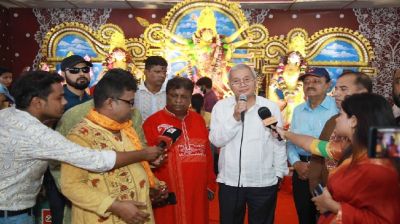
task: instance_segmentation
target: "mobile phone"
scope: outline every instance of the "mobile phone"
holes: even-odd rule
[[[178,204],[177,203],[176,196],[174,192],[169,192],[168,194],[168,198],[165,200],[167,200],[167,204],[172,205]]]
[[[322,194],[323,194],[323,192],[324,188],[322,184],[318,184],[313,190],[311,193],[312,193],[313,197],[316,197]],[[321,215],[327,216],[331,213],[328,211],[324,212],[326,213],[321,213]]]
[[[320,184],[319,184],[313,189],[312,193],[313,197],[315,197],[321,195],[323,192],[323,186]]]
[[[400,127],[371,127],[370,129],[368,143],[368,156],[371,158],[400,158]]]
[[[169,191],[168,196],[166,199],[162,200],[155,201],[152,203],[152,207],[155,208],[162,207],[168,205],[173,205],[177,204],[177,201],[176,196],[174,192],[170,192]]]

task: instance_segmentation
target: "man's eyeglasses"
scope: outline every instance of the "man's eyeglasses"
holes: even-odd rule
[[[238,79],[239,80],[233,80],[231,83],[230,81],[231,85],[236,86],[238,86],[242,83],[246,85],[248,85],[255,80],[253,79],[255,78],[246,78],[242,80]]]
[[[77,74],[81,71],[84,73],[89,73],[90,71],[90,67],[84,67],[80,68],[74,67],[72,68],[67,68],[66,70],[68,71],[72,74]]]
[[[116,99],[124,102],[128,104],[132,107],[134,106],[134,99],[132,100],[131,101],[119,98]]]

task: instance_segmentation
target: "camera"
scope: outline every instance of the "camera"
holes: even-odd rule
[[[369,132],[368,147],[368,156],[371,158],[400,158],[400,127],[371,127]]]

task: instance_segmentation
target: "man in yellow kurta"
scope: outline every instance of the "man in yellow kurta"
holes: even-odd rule
[[[149,187],[155,187],[156,181],[146,160],[151,160],[161,155],[163,151],[156,152],[145,149],[143,151],[138,135],[132,127],[131,116],[131,108],[134,103],[134,96],[137,89],[136,81],[130,73],[120,69],[111,69],[97,85],[94,94],[95,109],[90,110],[87,116],[72,129],[67,136],[71,140],[79,144],[92,148],[108,148],[123,152],[127,149],[138,150],[138,163],[137,163],[108,172],[99,174],[86,171],[66,164],[62,164],[61,171],[61,189],[63,194],[72,201],[72,223],[76,224],[93,223],[154,223],[153,215],[149,193]],[[135,216],[126,216],[124,212],[135,208],[137,212]]]

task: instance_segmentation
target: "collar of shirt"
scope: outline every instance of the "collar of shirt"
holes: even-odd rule
[[[40,120],[33,116],[28,112],[23,110],[18,109],[14,107],[12,107],[4,109],[4,112],[9,111],[10,114],[15,114],[16,116],[16,117],[24,119],[28,122],[35,122],[35,124],[42,124]]]
[[[75,106],[82,103],[87,101],[91,99],[91,97],[85,92],[84,91],[84,95],[81,97],[75,94],[68,89],[66,85],[64,85],[64,96],[67,102],[67,103],[64,108],[65,110],[66,111]]]
[[[148,90],[143,81],[139,86],[138,89],[140,91],[145,91],[151,94],[156,95],[160,94],[166,91],[166,83],[165,81],[161,87],[160,91],[154,94]]]
[[[306,110],[311,111],[317,108],[322,108],[326,110],[328,110],[332,107],[331,104],[331,100],[329,96],[325,96],[325,97],[321,104],[317,106],[317,107],[313,109],[310,107],[310,103],[308,99],[305,104],[304,105],[303,111],[304,110]]]
[[[169,116],[173,117],[178,120],[183,121],[184,121],[187,116],[189,115],[189,108],[186,114],[183,118],[184,119],[179,119],[176,115],[168,110],[167,107],[164,107],[164,112],[165,110],[166,114],[171,115]]]
[[[64,85],[64,94],[65,98],[76,98],[80,99],[80,96],[77,95],[68,89],[67,85]],[[82,100],[87,99],[85,98],[90,98],[90,97],[85,91],[83,97],[82,95]]]
[[[259,109],[259,108],[264,106],[262,102],[261,103],[261,98],[256,96],[255,97],[255,101],[254,105],[252,105],[249,109],[248,107],[247,111],[250,111],[254,109]],[[237,102],[236,99],[237,98],[233,96],[227,99],[229,99],[229,105],[233,108],[234,108]]]

